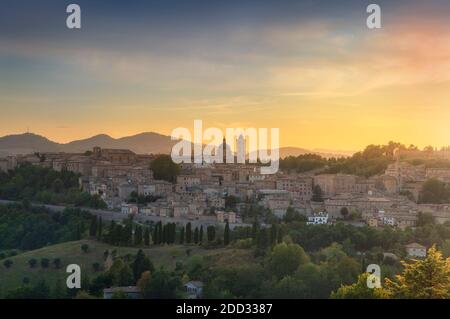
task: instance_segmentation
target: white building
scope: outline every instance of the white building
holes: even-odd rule
[[[412,243],[405,246],[408,257],[426,257],[427,254],[426,247],[417,243]]]
[[[383,218],[383,223],[384,225],[395,226],[395,219],[394,217],[386,216],[384,217]]]
[[[185,284],[185,288],[189,299],[198,299],[202,297],[203,291],[203,283],[199,281],[190,281]]]

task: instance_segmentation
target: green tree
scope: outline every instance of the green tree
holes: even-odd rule
[[[259,253],[264,254],[270,245],[270,239],[269,230],[266,229],[266,228],[262,228],[258,230],[256,237],[256,246]]]
[[[446,239],[442,245],[441,250],[444,257],[446,258],[450,257],[450,239]]]
[[[353,258],[346,255],[342,258],[335,264],[330,265],[330,267],[338,277],[339,282],[343,284],[349,284],[354,282],[357,278],[360,273],[361,269],[361,264]]]
[[[81,249],[83,253],[87,253],[89,250],[89,245],[87,244],[82,244],[81,247]]]
[[[226,210],[230,210],[229,211],[237,209],[236,208],[237,202],[237,198],[234,196],[230,195],[225,198],[225,206]]]
[[[112,244],[116,244],[118,243],[118,239],[116,237],[116,222],[113,220],[112,220],[109,227],[107,237],[109,243]]]
[[[121,290],[117,290],[119,291],[115,291],[111,297],[111,299],[129,299],[127,294],[123,291]]]
[[[293,208],[294,207],[289,206],[283,218],[286,223],[290,223],[296,221],[301,221],[305,219],[305,217],[300,215],[300,213]]]
[[[41,258],[41,262],[40,260],[41,266],[43,268],[48,268],[49,266],[49,259],[47,258]]]
[[[185,240],[184,236],[185,237],[184,233],[185,233],[184,227],[182,227],[180,231],[179,243],[182,245],[183,243],[184,245],[184,238]]]
[[[9,269],[13,264],[13,261],[9,259],[5,259],[7,260],[4,260],[3,264],[5,268]]]
[[[145,228],[144,237],[144,242],[145,246],[149,246],[150,244],[150,231],[149,227],[147,227]]]
[[[199,280],[205,268],[205,262],[203,257],[198,255],[195,255],[191,257],[190,256],[186,263],[186,271],[189,278],[195,280]]]
[[[135,236],[134,241],[135,239],[135,245],[139,246],[140,245],[142,244],[143,236],[142,232],[142,228],[140,226],[136,226],[135,231]]]
[[[99,272],[101,268],[101,267],[100,263],[96,262],[95,261],[92,265],[94,273],[95,272]]]
[[[301,279],[294,276],[286,276],[277,282],[275,282],[269,294],[270,298],[282,299],[286,299],[299,298],[303,297],[304,285],[303,281]]]
[[[434,216],[430,213],[425,213],[419,212],[417,216],[417,226],[423,226],[431,224],[434,224]]]
[[[97,217],[92,215],[91,222],[89,230],[89,235],[92,237],[97,236],[98,224]]]
[[[333,299],[378,299],[387,298],[388,296],[384,288],[369,288],[367,284],[367,280],[369,275],[368,273],[362,273],[358,278],[357,282],[353,284],[349,285],[342,285],[337,291],[333,292],[330,297]]]
[[[450,203],[450,187],[443,182],[436,179],[430,179],[424,183],[420,192],[419,197],[419,202],[422,203],[439,204]]]
[[[162,229],[162,241],[163,245],[165,243],[167,243],[167,224],[163,226]]]
[[[61,259],[59,258],[54,258],[53,260],[53,264],[56,269],[62,268],[61,267]]]
[[[81,225],[81,223],[78,223],[76,227],[75,238],[76,240],[80,240],[82,236]]]
[[[199,231],[197,226],[194,231],[194,243],[197,244],[198,244],[199,240]]]
[[[315,185],[313,189],[313,193],[312,200],[316,202],[323,202],[322,191],[321,187],[319,185]]]
[[[215,227],[211,225],[207,227],[207,236],[208,242],[213,242],[215,239]]]
[[[124,245],[131,245],[132,243],[132,236],[133,226],[132,221],[131,219],[127,219],[124,223],[125,225],[122,230],[121,233],[121,243]]]
[[[129,265],[124,262],[121,258],[115,260],[109,271],[109,273],[112,277],[113,284],[116,286],[129,286],[133,284],[134,282],[134,278],[132,270]]]
[[[191,243],[192,237],[192,231],[191,227],[192,227],[190,222],[189,221],[186,225],[186,243],[189,244]]]
[[[140,278],[143,272],[148,271],[152,272],[154,271],[154,267],[152,263],[149,258],[145,255],[141,248],[138,252],[134,261],[132,264],[132,269],[135,280],[136,281]]]
[[[55,283],[53,290],[51,292],[51,298],[54,299],[63,299],[67,297],[66,288],[63,283],[63,281],[59,278],[58,278]]]
[[[343,218],[343,219],[347,219],[348,215],[349,215],[349,211],[347,207],[342,207],[340,211],[340,213]]]
[[[158,232],[158,242],[159,244],[163,244],[164,242],[163,230],[163,226],[161,222],[159,223]]]
[[[301,264],[305,264],[309,261],[309,257],[305,252],[302,247],[296,244],[292,244],[280,243],[275,246],[270,254],[268,258],[268,266],[270,270],[276,277],[280,279],[285,276],[292,275],[298,268]]]
[[[411,262],[402,262],[405,270],[393,280],[387,278],[385,281],[386,288],[389,296],[393,298],[422,299],[439,299],[450,298],[450,258],[444,259],[441,252],[437,250],[435,245],[428,250],[427,257],[422,260],[418,260]]]
[[[164,180],[170,182],[175,182],[178,175],[180,171],[180,166],[174,163],[169,155],[160,155],[152,161],[150,167],[153,172],[155,179],[160,180]]]
[[[163,269],[161,269],[156,271],[152,274],[148,283],[143,292],[145,298],[158,299],[175,299],[179,297],[179,289],[181,289],[181,282],[180,278],[171,274]]]
[[[203,229],[203,225],[200,226],[199,237],[199,241],[201,245],[203,242],[203,233],[204,233]]]
[[[102,238],[103,230],[103,223],[102,218],[100,215],[98,218],[98,238],[100,239]]]
[[[34,298],[37,299],[46,299],[50,298],[50,288],[44,280],[39,280],[33,288],[34,294]]]
[[[176,224],[174,223],[169,223],[168,234],[169,234],[168,237],[170,245],[175,243],[176,233]]]
[[[37,260],[34,258],[33,258],[29,260],[28,263],[30,267],[30,268],[34,268],[37,264]]]
[[[157,223],[154,228],[153,231],[153,237],[152,235],[153,240],[153,244],[158,245],[159,243],[159,232],[158,227],[159,229],[159,223]]]
[[[276,244],[277,242],[277,234],[278,230],[277,223],[276,225],[275,223],[271,225],[270,236],[270,242],[272,246]]]
[[[52,184],[52,190],[56,193],[58,194],[63,192],[65,188],[64,183],[61,179],[58,178],[54,180]]]
[[[147,286],[149,285],[151,276],[151,272],[149,271],[144,271],[141,275],[141,276],[138,281],[137,280],[136,286],[140,288],[141,292],[144,292]]]
[[[226,223],[224,231],[224,245],[227,246],[230,242],[230,229],[228,221],[226,221]]]

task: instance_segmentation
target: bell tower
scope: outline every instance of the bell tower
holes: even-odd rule
[[[223,162],[224,163],[226,163],[227,146],[226,142],[226,139],[224,136],[223,141],[222,148]]]

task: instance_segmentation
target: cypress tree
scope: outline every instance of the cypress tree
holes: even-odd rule
[[[84,221],[83,220],[80,224],[80,240],[81,238],[85,232],[86,230],[86,225]]]
[[[116,238],[114,238],[115,232],[115,222],[116,221],[112,220],[108,231],[108,241],[110,244],[114,244],[115,243],[114,239]]]
[[[160,221],[158,224],[158,244],[162,244],[163,242],[162,224]]]
[[[154,268],[153,264],[150,260],[144,253],[141,249],[138,252],[134,261],[131,265],[132,270],[135,282],[138,281],[141,276],[142,272],[149,271],[153,272]]]
[[[203,243],[203,225],[200,226],[199,236],[199,240],[200,244]]]
[[[265,228],[261,228],[263,229],[260,229],[257,235],[257,248],[262,250],[266,250],[268,247],[270,243],[270,241],[267,229]]]
[[[283,241],[283,236],[282,229],[280,228],[278,229],[277,238],[277,243],[282,243]]]
[[[102,238],[102,234],[103,230],[102,231],[103,225],[102,218],[100,215],[98,218],[98,238],[100,239]]]
[[[184,236],[185,230],[183,226],[180,231],[180,235],[179,242],[182,246],[184,243]]]
[[[197,227],[196,227],[194,231],[194,243],[197,244],[198,244],[199,238],[199,231]]]
[[[177,224],[173,223],[171,225],[171,244],[175,244],[176,234],[176,225]]]
[[[128,222],[122,230],[122,237],[124,245],[131,245],[133,237],[132,239],[133,233],[132,235],[133,228],[131,222]]]
[[[141,245],[142,243],[143,236],[142,232],[142,228],[140,226],[136,226],[135,233],[135,245]]]
[[[76,240],[80,240],[81,238],[81,228],[80,223],[78,223],[76,229],[76,235],[75,233]]]
[[[258,225],[256,220],[255,220],[252,226],[252,229],[251,234],[252,238],[256,241],[256,239],[258,231]]]
[[[224,233],[224,244],[225,246],[229,244],[230,240],[230,230],[228,221],[227,221],[225,226]]]
[[[189,221],[186,226],[186,243],[189,244],[191,243],[192,235],[191,224]]]
[[[113,243],[115,245],[123,245],[123,237],[122,239],[123,227],[119,224],[115,226],[114,236]]]
[[[89,234],[92,238],[93,237],[97,235],[97,217],[92,215],[91,222],[89,230]]]
[[[167,224],[163,226],[162,235],[162,242],[163,244],[167,243]]]
[[[150,232],[149,227],[147,227],[145,228],[144,237],[144,242],[145,246],[149,246],[150,244]]]
[[[207,236],[208,242],[211,242],[215,240],[215,227],[213,226],[208,226],[207,229]]]
[[[270,237],[270,242],[272,246],[276,244],[277,242],[277,226],[276,224],[272,224],[271,228]]]
[[[166,229],[167,235],[167,243],[170,244],[172,243],[172,223],[168,223],[167,226],[167,231]]]
[[[153,244],[156,245],[158,244],[158,224],[156,224],[153,229]]]

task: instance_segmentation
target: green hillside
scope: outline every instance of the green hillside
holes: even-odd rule
[[[13,262],[12,266],[8,269],[3,265],[5,259],[1,261],[0,268],[0,296],[2,296],[5,292],[18,287],[22,284],[25,277],[29,279],[31,284],[35,283],[43,278],[50,287],[54,286],[59,277],[64,283],[68,275],[65,271],[67,265],[72,264],[79,264],[82,270],[82,276],[86,274],[91,279],[102,272],[94,273],[93,263],[99,263],[102,268],[106,266],[104,260],[104,253],[107,249],[110,252],[116,250],[116,256],[135,255],[140,248],[116,247],[93,240],[81,240],[49,246],[39,249],[22,253],[14,257],[6,258]],[[185,262],[191,255],[199,255],[208,256],[210,261],[220,263],[225,259],[230,263],[245,259],[251,259],[250,251],[229,249],[219,249],[209,250],[196,246],[157,246],[159,247],[143,248],[144,253],[149,257],[156,267],[164,266],[165,268],[173,269],[177,262]],[[48,268],[42,268],[40,262],[42,258],[46,258],[50,260]],[[53,263],[54,258],[61,258],[61,268],[56,269]],[[37,265],[32,269],[28,262],[33,258],[37,260]],[[84,253],[81,248],[82,244],[87,244],[89,247],[88,253]]]

